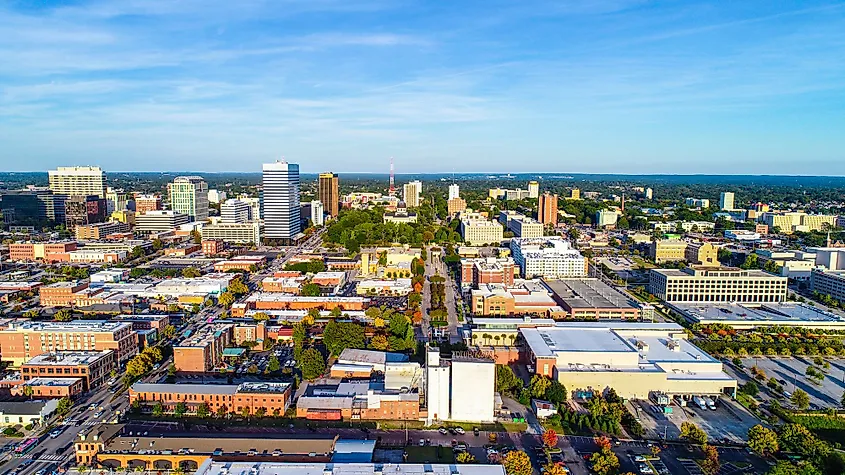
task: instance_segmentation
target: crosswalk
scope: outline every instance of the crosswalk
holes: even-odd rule
[[[688,459],[678,459],[681,465],[688,471],[690,475],[704,475],[703,472],[699,466],[695,461]]]
[[[49,455],[45,454],[38,457],[34,459],[32,455],[26,455],[20,458],[36,461],[43,462],[58,462],[64,460],[67,456],[59,455]]]

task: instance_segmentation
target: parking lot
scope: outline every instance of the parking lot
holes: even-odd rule
[[[813,357],[760,357],[756,358],[746,358],[741,360],[747,369],[755,365],[766,373],[767,378],[773,377],[779,381],[788,396],[798,388],[806,392],[810,397],[811,408],[838,408],[845,388],[845,360],[826,358],[831,367],[825,371],[827,376],[818,384],[805,375],[807,368],[813,365]]]
[[[691,403],[686,407],[680,407],[674,403],[670,406],[673,410],[672,414],[665,414],[652,410],[653,404],[649,401],[636,400],[627,402],[628,409],[639,419],[646,432],[645,437],[651,439],[679,440],[680,436],[680,428],[683,422],[692,422],[706,432],[711,441],[727,443],[740,443],[744,441],[750,428],[759,423],[758,419],[737,403],[725,397],[720,397],[715,410],[707,409],[701,409]]]

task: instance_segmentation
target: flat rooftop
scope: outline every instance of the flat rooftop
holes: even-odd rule
[[[131,328],[131,324],[123,322],[114,322],[102,320],[76,320],[69,322],[45,322],[41,321],[37,322],[33,321],[17,322],[9,325],[8,330],[25,331],[64,332],[95,332],[99,333],[106,332],[114,332],[124,328]]]
[[[348,362],[363,364],[383,365],[389,362],[407,362],[409,358],[405,354],[369,350],[348,348],[343,350],[337,362],[350,363]]]
[[[637,309],[637,307],[630,298],[598,279],[584,279],[545,280],[544,282],[559,298],[573,309],[590,308]]]
[[[80,381],[82,378],[51,378],[39,377],[27,381],[22,384],[29,386],[48,386],[61,387],[70,386]]]
[[[197,470],[196,475],[372,475],[377,473],[403,475],[505,475],[504,467],[500,465],[485,465],[475,464],[471,465],[451,464],[384,464],[362,463],[281,463],[265,462],[261,463],[247,462],[209,462],[205,463]]]
[[[107,356],[114,351],[106,350],[104,351],[63,351],[48,353],[44,353],[36,356],[27,361],[24,365],[55,366],[72,366],[89,365]]]
[[[713,323],[723,323],[737,325],[757,326],[774,325],[792,325],[811,326],[816,325],[825,327],[838,326],[845,327],[845,316],[801,303],[791,302],[782,303],[766,303],[758,305],[731,303],[694,304],[672,304],[684,317],[691,321],[704,324]]]
[[[283,393],[290,387],[290,383],[262,382],[245,382],[238,384],[196,384],[192,383],[180,384],[136,383],[132,386],[132,390],[138,392],[158,392],[174,394],[209,394],[232,395],[239,393],[263,393],[272,394]]]

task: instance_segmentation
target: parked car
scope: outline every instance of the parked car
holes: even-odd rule
[[[456,433],[461,435],[465,434],[465,430],[461,427],[455,427],[454,429]]]

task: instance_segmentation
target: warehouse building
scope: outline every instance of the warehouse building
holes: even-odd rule
[[[565,318],[585,320],[594,319],[636,319],[640,317],[642,306],[636,302],[630,297],[620,292],[598,279],[592,278],[577,279],[547,280],[543,282],[552,290],[555,300],[566,313]]]
[[[647,398],[651,392],[658,391],[672,395],[735,395],[737,382],[723,371],[721,363],[688,341],[683,327],[674,323],[637,323],[615,322],[559,323],[552,327],[522,328],[520,332],[528,352],[527,356],[534,366],[536,373],[556,379],[574,394],[584,391],[601,392],[611,387],[623,398]]]

